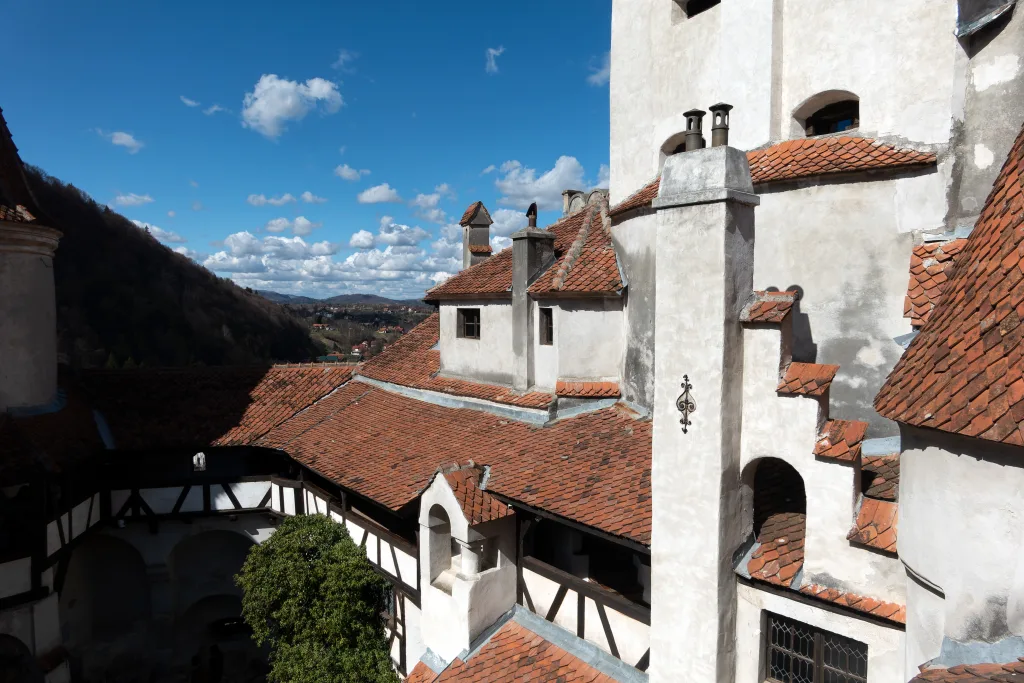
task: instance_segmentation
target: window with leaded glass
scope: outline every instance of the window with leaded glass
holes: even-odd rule
[[[790,619],[769,613],[766,616],[766,628],[763,635],[764,645],[765,679],[777,683],[867,683],[867,646],[860,642]]]

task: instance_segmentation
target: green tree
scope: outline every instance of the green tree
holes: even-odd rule
[[[388,584],[373,569],[363,549],[354,543],[344,526],[323,515],[287,517],[267,541],[252,548],[236,581],[243,591],[243,617],[253,630],[253,637],[259,645],[269,644],[271,672],[269,680],[280,683],[399,683],[391,661],[382,616],[387,604]]]

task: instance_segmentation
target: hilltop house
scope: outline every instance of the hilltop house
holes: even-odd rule
[[[326,365],[57,373],[51,262],[59,237],[29,193],[9,130],[0,118],[0,290],[0,386],[0,477],[5,535],[0,540],[0,666],[17,666],[49,681],[68,680],[69,670],[108,671],[124,665],[172,668],[211,637],[206,626],[238,613],[239,595],[229,576],[284,515],[323,513],[344,524],[394,590],[388,625],[395,667],[412,682],[527,680],[778,682],[1010,681],[1024,677],[1024,574],[1020,518],[1024,515],[1024,326],[1024,16],[1005,0],[616,0],[613,4],[611,70],[611,186],[607,193],[566,190],[563,218],[541,229],[534,210],[509,249],[492,253],[487,207],[475,201],[462,216],[464,270],[425,295],[437,312],[362,367]]]

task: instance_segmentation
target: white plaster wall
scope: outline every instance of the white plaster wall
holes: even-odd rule
[[[612,227],[613,242],[628,284],[624,306],[624,357],[621,384],[624,399],[650,409],[654,400],[654,363],[655,353],[654,342],[655,328],[654,324],[656,275],[655,242],[657,226],[655,215],[636,216]]]
[[[923,585],[908,575],[907,580],[907,605],[906,616],[907,632],[905,658],[905,671],[916,671],[920,665],[937,657],[941,650],[945,613],[945,602],[943,597]]]
[[[910,255],[915,232],[942,229],[944,210],[944,169],[939,172],[896,180],[821,185],[761,194],[762,205],[757,209],[758,238],[755,249],[754,289],[799,287],[803,292],[798,316],[794,316],[794,360],[841,365],[832,386],[830,416],[835,418],[867,420],[871,427],[869,437],[894,436],[897,427],[875,414],[872,401],[903,350],[892,338],[911,332],[910,321],[902,316],[908,283]]]
[[[670,136],[684,130],[682,112],[724,101],[733,104],[730,143],[741,149],[752,149],[774,140],[793,137],[792,113],[810,97],[828,90],[849,90],[860,96],[862,129],[866,134],[899,136],[920,143],[948,143],[951,130],[956,57],[960,49],[951,33],[957,14],[954,0],[837,0],[825,4],[811,0],[729,0],[694,17],[684,20],[673,0],[616,0],[613,5],[610,97],[611,113],[611,200],[613,204],[641,187],[658,173],[659,149]],[[705,137],[710,139],[710,117],[705,117]]]
[[[514,359],[512,349],[513,325],[511,301],[468,301],[440,305],[440,336],[439,343],[441,372],[447,375],[466,378],[485,383],[511,384]],[[481,322],[480,339],[457,338],[457,308],[479,308]]]
[[[743,406],[743,426],[741,442],[741,472],[755,460],[766,457],[779,458],[794,467],[803,479],[807,503],[804,580],[824,583],[852,592],[892,602],[905,603],[904,573],[898,559],[851,545],[846,537],[853,524],[856,495],[853,466],[815,459],[813,452],[817,439],[819,404],[815,399],[799,396],[778,396],[777,391],[782,334],[777,328],[745,327],[744,332]]]
[[[422,634],[422,614],[420,609],[409,600],[406,600],[405,624],[406,632],[406,655],[407,667],[410,671],[424,654],[427,648]]]
[[[52,258],[30,253],[10,252],[0,245],[0,320],[5,321],[0,327],[0,411],[13,407],[46,405],[54,398],[57,387],[57,341],[55,295]]]
[[[62,644],[58,611],[58,599],[56,593],[52,593],[37,601],[0,611],[0,634],[9,635],[19,639],[34,655],[39,656],[47,653]]]
[[[902,683],[908,678],[904,676],[903,655],[905,634],[897,629],[818,608],[749,586],[740,584],[737,591],[736,645],[737,649],[735,681],[763,681],[759,670],[762,645],[761,624],[762,611],[769,611],[862,642],[868,646],[868,683]]]
[[[611,608],[605,607],[609,624],[620,658],[628,664],[636,664],[650,646],[650,627]],[[545,619],[561,585],[524,567],[523,580],[530,595],[536,613]],[[595,603],[592,599],[585,598],[584,639],[596,645],[606,652],[611,652]],[[578,633],[577,628],[578,593],[569,588],[552,622],[573,634]],[[523,605],[528,607],[524,598]]]
[[[941,618],[908,620],[908,630],[913,642],[920,643],[924,654],[944,635],[956,641],[997,641],[1009,635],[1024,636],[1024,468],[1020,463],[1018,449],[1009,453],[972,439],[964,452],[964,441],[937,432],[927,436],[916,430],[904,430],[901,466],[899,547],[901,557],[908,567],[945,593]]]
[[[555,315],[557,322],[555,345],[558,355],[558,372],[560,378],[606,380],[618,380],[621,375],[623,359],[624,322],[622,298],[594,299],[564,300],[552,304],[556,309]]]
[[[559,375],[558,366],[558,341],[561,335],[560,327],[563,317],[558,307],[553,305],[548,301],[531,300],[532,315],[535,322],[534,353],[534,383],[536,388],[544,390],[554,390]],[[551,308],[553,321],[553,343],[549,345],[541,345],[540,340],[540,315],[538,309],[543,307]]]
[[[0,599],[27,592],[32,589],[32,564],[30,556],[0,564]]]

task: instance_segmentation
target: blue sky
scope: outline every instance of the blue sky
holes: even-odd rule
[[[495,219],[495,247],[526,220],[521,216],[531,200],[541,202],[541,225],[558,219],[563,188],[587,189],[602,183],[608,159],[607,55],[610,45],[610,0],[524,0],[516,3],[446,2],[199,2],[6,0],[6,53],[17,61],[0,72],[1,104],[24,160],[80,188],[134,220],[155,226],[167,244],[243,285],[318,296],[357,291],[414,297],[459,268],[456,222],[469,202],[483,199]]]

